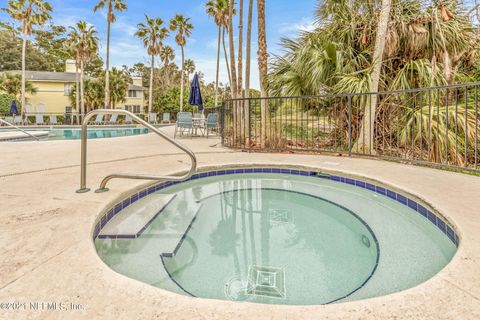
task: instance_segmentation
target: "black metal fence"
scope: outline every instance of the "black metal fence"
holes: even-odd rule
[[[307,151],[379,157],[458,168],[480,172],[479,145],[480,126],[479,111],[480,82],[475,83],[420,89],[374,93],[331,95],[304,97],[281,97],[237,99],[224,102],[221,112],[221,122],[222,142],[226,147],[257,151]]]

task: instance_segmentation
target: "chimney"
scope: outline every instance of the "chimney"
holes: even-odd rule
[[[133,85],[142,86],[143,86],[143,81],[142,77],[132,77]]]
[[[70,73],[75,73],[76,71],[76,61],[70,59],[65,61],[65,72]]]

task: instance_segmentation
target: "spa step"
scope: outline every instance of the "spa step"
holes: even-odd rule
[[[196,219],[202,205],[195,203],[190,203],[187,207],[183,207],[181,204],[174,201],[164,212],[158,220],[158,225],[161,225],[161,228],[156,229],[153,231],[170,237],[164,239],[158,249],[161,256],[170,258],[175,256],[185,240]],[[180,204],[180,207],[176,206]]]
[[[172,201],[176,195],[166,194],[153,194],[148,197],[139,200],[126,208],[113,217],[103,228],[97,236],[102,239],[108,238],[127,239],[138,238],[155,219]]]

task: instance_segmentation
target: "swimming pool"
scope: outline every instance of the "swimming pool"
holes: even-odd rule
[[[344,302],[389,294],[413,287],[429,279],[441,270],[453,257],[460,240],[447,221],[423,204],[402,193],[358,179],[308,171],[273,168],[250,168],[207,172],[196,175],[190,181],[182,183],[165,182],[141,191],[118,203],[106,212],[95,226],[94,239],[98,254],[109,267],[124,275],[166,290],[194,297],[273,304],[314,305]]]
[[[95,139],[112,138],[128,136],[146,134],[150,131],[145,128],[106,128],[104,129],[92,128],[87,130],[87,139]],[[76,140],[81,139],[81,129],[52,129],[54,130],[49,130],[48,137],[45,137],[44,140]]]

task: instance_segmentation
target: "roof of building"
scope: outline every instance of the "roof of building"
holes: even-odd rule
[[[38,71],[26,71],[26,81],[35,81],[58,82],[64,82],[68,83],[76,81],[76,73],[72,72],[60,72]],[[128,90],[142,90],[145,89],[141,86],[130,84]],[[21,71],[16,70],[10,72],[13,73],[20,74]],[[90,79],[92,77],[85,76],[86,79]]]

